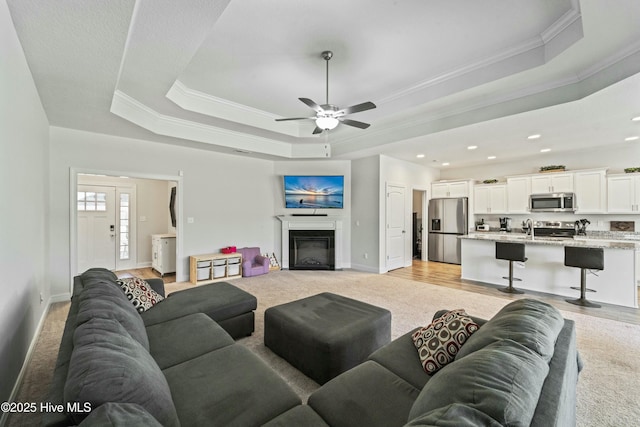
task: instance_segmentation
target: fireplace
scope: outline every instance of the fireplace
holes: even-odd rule
[[[334,230],[289,230],[289,270],[335,270],[335,234]]]

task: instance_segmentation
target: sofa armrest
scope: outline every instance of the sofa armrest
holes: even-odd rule
[[[146,282],[150,285],[153,290],[162,296],[165,297],[164,281],[160,278],[153,278],[151,279],[145,279]]]
[[[270,261],[269,258],[261,255],[257,255],[255,259],[256,263],[263,266],[268,266],[270,265]]]

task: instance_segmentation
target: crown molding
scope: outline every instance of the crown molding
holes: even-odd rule
[[[298,147],[293,147],[293,144],[233,131],[165,115],[159,113],[121,91],[115,90],[110,111],[118,116],[154,133],[166,136],[206,143],[222,147],[241,150],[284,158],[326,158],[330,156],[330,147],[326,143],[312,144],[302,144]]]
[[[277,115],[245,105],[234,102],[192,89],[177,79],[165,96],[181,108],[185,110],[223,119],[295,137],[302,137],[309,133],[308,127],[301,126],[299,122],[276,122],[275,119],[282,118]]]

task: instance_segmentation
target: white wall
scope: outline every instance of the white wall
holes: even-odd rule
[[[377,273],[380,269],[379,246],[380,242],[379,229],[380,219],[379,215],[380,197],[379,193],[380,177],[380,156],[373,156],[362,159],[354,160],[352,164],[352,216],[351,220],[352,232],[351,250],[352,268]]]
[[[3,276],[0,282],[0,385],[0,402],[9,400],[15,383],[45,310],[49,297],[47,263],[47,209],[48,187],[47,157],[49,152],[48,139],[48,123],[5,2],[0,3],[0,112],[0,181],[2,185],[2,207],[0,211],[0,267]],[[39,301],[41,293],[45,303]]]
[[[569,153],[544,153],[534,159],[496,163],[488,162],[484,165],[464,168],[457,168],[453,169],[443,168],[441,172],[441,179],[471,179],[481,180],[494,178],[502,180],[506,176],[534,173],[538,172],[541,166],[556,164],[565,165],[569,171],[573,170],[609,167],[608,173],[623,173],[624,168],[640,166],[640,144],[636,141],[616,144],[606,147],[593,148]],[[609,230],[610,221],[635,221],[635,230],[640,232],[640,215],[636,214],[620,215],[594,214],[546,213],[534,213],[527,215],[510,215],[513,219],[513,227],[521,227],[521,222],[527,218],[538,220],[574,221],[579,218],[588,218],[591,222],[587,230]],[[483,218],[493,227],[499,226],[498,217],[505,215],[476,215],[476,219]]]
[[[205,151],[164,144],[61,128],[51,127],[50,180],[51,207],[50,224],[52,249],[50,258],[51,272],[51,288],[53,294],[65,294],[69,292],[71,274],[69,269],[70,231],[69,185],[70,181],[70,168],[86,168],[105,171],[116,171],[125,176],[157,175],[179,179],[179,172],[183,170],[183,192],[182,229],[178,223],[178,235],[182,237],[183,255],[181,265],[184,276],[176,279],[186,281],[188,273],[188,255],[215,252],[226,246],[260,246],[266,252],[273,251],[274,206],[273,183],[273,162]]]
[[[330,216],[340,217],[343,221],[343,266],[347,268],[351,267],[351,230],[350,221],[352,209],[352,195],[351,162],[344,160],[305,160],[301,161],[275,161],[273,175],[270,181],[272,185],[271,192],[275,206],[275,215],[288,215],[302,211],[308,211],[313,212],[313,210],[286,209],[283,182],[283,175],[344,175],[344,200],[343,209],[316,209],[317,213],[325,213]],[[275,252],[279,260],[282,252],[281,222],[274,222],[273,235],[275,246]]]
[[[440,179],[440,172],[436,169],[419,165],[412,163],[399,160],[386,156],[380,156],[380,183],[379,190],[380,198],[379,215],[381,219],[379,226],[380,252],[380,272],[387,271],[385,263],[386,255],[386,227],[384,219],[386,217],[385,194],[387,183],[403,185],[406,189],[405,196],[405,210],[406,214],[405,221],[406,230],[405,257],[405,266],[410,266],[412,262],[411,232],[412,222],[411,216],[413,199],[412,194],[412,190],[426,190],[428,199],[431,195],[430,187],[432,182]]]

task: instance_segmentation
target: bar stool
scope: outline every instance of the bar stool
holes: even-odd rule
[[[509,283],[508,287],[499,289],[501,292],[516,294],[523,294],[524,292],[513,287],[513,281],[521,281],[521,279],[513,277],[513,261],[525,262],[527,259],[525,256],[525,244],[521,243],[503,242],[496,242],[495,248],[496,250],[496,259],[509,260],[509,275],[502,278],[504,279],[508,279]]]
[[[565,246],[565,253],[564,266],[581,268],[581,280],[580,287],[571,287],[571,289],[581,290],[580,298],[576,299],[565,299],[571,304],[595,308],[600,308],[601,306],[591,302],[586,299],[586,292],[596,292],[595,290],[586,288],[586,276],[587,270],[604,270],[604,252],[603,248],[595,248],[573,247]]]

